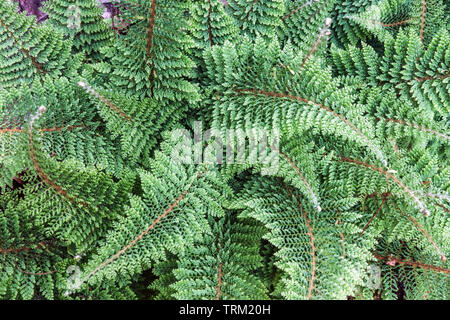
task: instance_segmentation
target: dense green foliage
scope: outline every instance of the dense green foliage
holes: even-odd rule
[[[0,0],[0,299],[349,299],[449,299],[450,211],[450,4],[444,0],[300,0],[120,0],[119,18],[127,24],[119,33],[101,18],[102,10],[94,0],[51,0],[43,7],[50,19],[37,25],[34,17],[18,13],[12,2]],[[238,139],[251,139],[260,132],[268,133],[270,148],[259,147],[260,161],[252,161],[252,143],[220,145],[232,129]],[[210,150],[243,151],[244,161],[212,161]],[[213,136],[187,138],[199,130],[213,129]]]

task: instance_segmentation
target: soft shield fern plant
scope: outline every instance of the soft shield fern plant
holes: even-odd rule
[[[450,209],[450,70],[449,3],[443,0],[360,0],[356,1],[290,0],[145,0],[111,1],[116,16],[123,24],[119,32],[101,17],[104,9],[97,0],[48,0],[41,9],[49,18],[38,23],[35,17],[18,12],[14,1],[0,0],[0,299],[251,299],[449,299]]]

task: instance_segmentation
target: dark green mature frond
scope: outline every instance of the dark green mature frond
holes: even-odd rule
[[[58,265],[64,258],[64,251],[61,247],[61,243],[46,234],[42,226],[33,215],[31,211],[22,211],[18,204],[20,201],[18,197],[18,192],[11,191],[0,194],[0,297],[3,299],[32,299],[37,293],[48,299],[53,299],[55,296],[55,274],[59,269]]]
[[[259,254],[259,240],[266,231],[263,227],[248,219],[237,219],[231,212],[227,212],[225,217],[218,219],[209,216],[208,220],[211,227],[211,233],[204,236],[203,240],[197,243],[179,258],[177,267],[173,270],[176,280],[171,286],[175,291],[172,295],[177,299],[211,300],[256,299],[267,299],[266,289],[258,275],[258,271],[262,266],[262,260]]]
[[[0,1],[0,299],[60,299],[64,300],[125,299],[443,299],[449,298],[450,213],[450,77],[449,3],[443,0],[115,0],[108,3],[96,0],[47,0],[38,23],[16,10],[17,1]]]
[[[152,97],[166,106],[176,105],[180,112],[186,109],[188,103],[197,99],[197,88],[186,79],[192,78],[194,65],[187,55],[194,46],[194,41],[189,37],[185,23],[184,12],[190,8],[190,1],[166,0],[128,0],[127,4],[129,8],[123,10],[122,19],[131,21],[128,32],[115,41],[113,46],[104,48],[103,52],[109,60],[109,63],[101,62],[98,67],[98,71],[107,77],[107,88],[134,95],[139,98]],[[172,108],[169,112],[173,112]]]
[[[284,183],[265,178],[257,178],[248,184],[238,199],[236,206],[245,209],[240,216],[254,218],[263,223],[270,230],[264,237],[277,248],[275,265],[285,273],[282,279],[282,296],[287,299],[343,299],[352,294],[358,284],[362,284],[365,278],[364,271],[367,266],[366,260],[369,256],[369,252],[360,248],[356,243],[360,241],[367,245],[371,238],[365,237],[358,239],[360,214],[350,208],[355,204],[329,200],[324,205],[324,210],[319,213],[311,206],[307,204],[297,190]]]
[[[103,20],[101,16],[103,11],[95,1],[91,0],[80,0],[72,1],[64,0],[62,1],[48,1],[44,3],[43,11],[49,14],[48,23],[63,31],[63,33],[69,37],[73,38],[73,45],[75,50],[79,51],[83,51],[90,57],[97,58],[102,58],[98,51],[101,47],[110,45],[112,40],[113,32]]]
[[[283,39],[288,40],[301,49],[312,47],[320,34],[320,30],[323,28],[325,19],[330,16],[335,2],[334,0],[330,1],[319,0],[297,1],[285,0],[285,9],[284,14],[281,18],[283,22],[282,32],[284,36]]]
[[[372,5],[374,4],[379,0],[358,0],[354,1],[340,0],[336,0],[333,10],[332,17],[336,22],[333,26],[333,43],[340,45],[349,43],[350,44],[355,45],[361,40],[365,41],[369,37],[370,33],[363,28],[352,19],[353,16],[363,12]]]
[[[284,0],[229,0],[228,3],[227,8],[231,15],[235,18],[236,24],[242,32],[250,38],[253,39],[257,38],[258,36],[268,40],[279,33],[282,25],[282,18],[284,10]]]
[[[347,88],[339,88],[339,83],[333,78],[328,70],[324,69],[317,63],[311,62],[303,66],[303,57],[292,52],[292,47],[288,46],[282,51],[276,41],[267,46],[260,38],[253,43],[245,41],[238,45],[227,44],[222,47],[215,47],[204,54],[212,87],[217,95],[213,108],[213,126],[222,130],[229,128],[248,129],[257,128],[287,130],[293,134],[310,130],[339,136],[346,140],[356,141],[365,146],[386,166],[387,161],[378,142],[374,140],[372,126],[358,109],[352,108],[353,100]]]
[[[238,39],[239,34],[239,30],[231,16],[227,13],[221,0],[195,0],[193,6],[192,14],[193,26],[193,37],[196,42],[197,50],[195,54],[201,58],[203,49],[208,46],[217,45],[222,45],[226,40],[230,41]]]
[[[47,25],[43,25],[37,26],[34,18],[25,16],[23,13],[16,13],[16,9],[6,1],[0,2],[0,92],[24,83],[28,84],[35,79],[41,79],[47,75],[54,77],[65,75],[69,76],[75,72],[80,66],[83,55],[71,56],[72,41],[70,39],[64,40],[62,33]]]
[[[87,166],[94,166],[100,169],[104,169],[109,173],[120,175],[125,166],[122,154],[116,152],[121,149],[116,147],[114,141],[105,131],[104,126],[98,118],[95,107],[88,96],[75,83],[70,83],[68,79],[63,77],[53,80],[48,76],[41,81],[36,80],[30,85],[25,85],[9,90],[0,94],[0,110],[6,114],[8,119],[15,119],[14,123],[5,123],[0,128],[0,138],[2,151],[6,154],[17,147],[19,136],[27,134],[28,123],[31,115],[35,113],[36,108],[42,105],[48,110],[36,122],[44,151],[50,156],[58,160],[75,159]],[[13,174],[19,172],[24,169],[19,167]],[[18,164],[15,159],[10,158],[12,163]],[[9,176],[4,182],[11,181]]]
[[[139,176],[143,192],[142,197],[132,196],[123,216],[118,219],[98,250],[97,254],[92,257],[85,269],[83,278],[91,285],[99,284],[103,281],[117,281],[122,282],[151,266],[155,262],[162,260],[166,256],[165,249],[175,254],[184,253],[195,240],[201,239],[201,235],[211,230],[206,219],[208,215],[220,217],[224,214],[221,204],[226,198],[229,193],[228,188],[221,179],[219,173],[215,171],[174,162],[169,156],[176,141],[171,140],[163,147],[163,152],[158,152],[151,161],[149,171],[139,170]],[[132,265],[129,260],[130,256],[134,256]]]
[[[366,45],[361,49],[352,46],[346,51],[340,49],[332,50],[334,69],[337,74],[354,75],[374,86],[381,86],[385,88],[394,88],[397,94],[418,106],[425,115],[433,112],[436,120],[442,119],[446,122],[449,115],[447,105],[450,100],[449,91],[449,57],[450,53],[448,32],[441,30],[435,36],[430,44],[425,49],[421,44],[419,36],[412,32],[406,33],[400,31],[396,38],[388,36],[384,43],[384,55],[380,56],[372,47]]]
[[[104,90],[97,91],[88,84],[84,82],[79,82],[79,86],[83,88],[93,99],[98,101],[98,107],[99,114],[105,123],[109,134],[112,139],[120,138],[121,153],[125,159],[129,160],[131,165],[142,159],[141,163],[146,161],[157,142],[160,137],[160,133],[163,129],[168,130],[176,123],[178,114],[172,114],[161,108],[161,103],[152,98],[145,98],[141,101],[136,100],[120,93],[114,93]]]

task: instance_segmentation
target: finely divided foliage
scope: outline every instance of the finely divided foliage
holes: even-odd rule
[[[49,0],[40,8],[49,18],[39,20],[18,12],[14,1],[0,1],[0,299],[449,299],[450,211],[450,50],[448,3],[443,0],[227,0],[142,0],[110,1],[111,20],[106,19],[98,0]],[[210,150],[239,153],[243,161],[207,161]],[[249,161],[267,150],[278,159],[269,175],[260,161]],[[277,133],[277,142],[257,143],[250,142],[257,132]],[[197,135],[199,120],[203,129],[214,134]],[[235,140],[223,142],[231,131]]]

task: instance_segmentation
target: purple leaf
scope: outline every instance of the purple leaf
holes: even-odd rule
[[[37,22],[41,22],[47,19],[48,15],[39,10],[39,8],[45,0],[15,0],[13,1],[18,2],[18,12],[22,12],[26,11],[28,16],[29,15],[35,15],[37,18]]]

